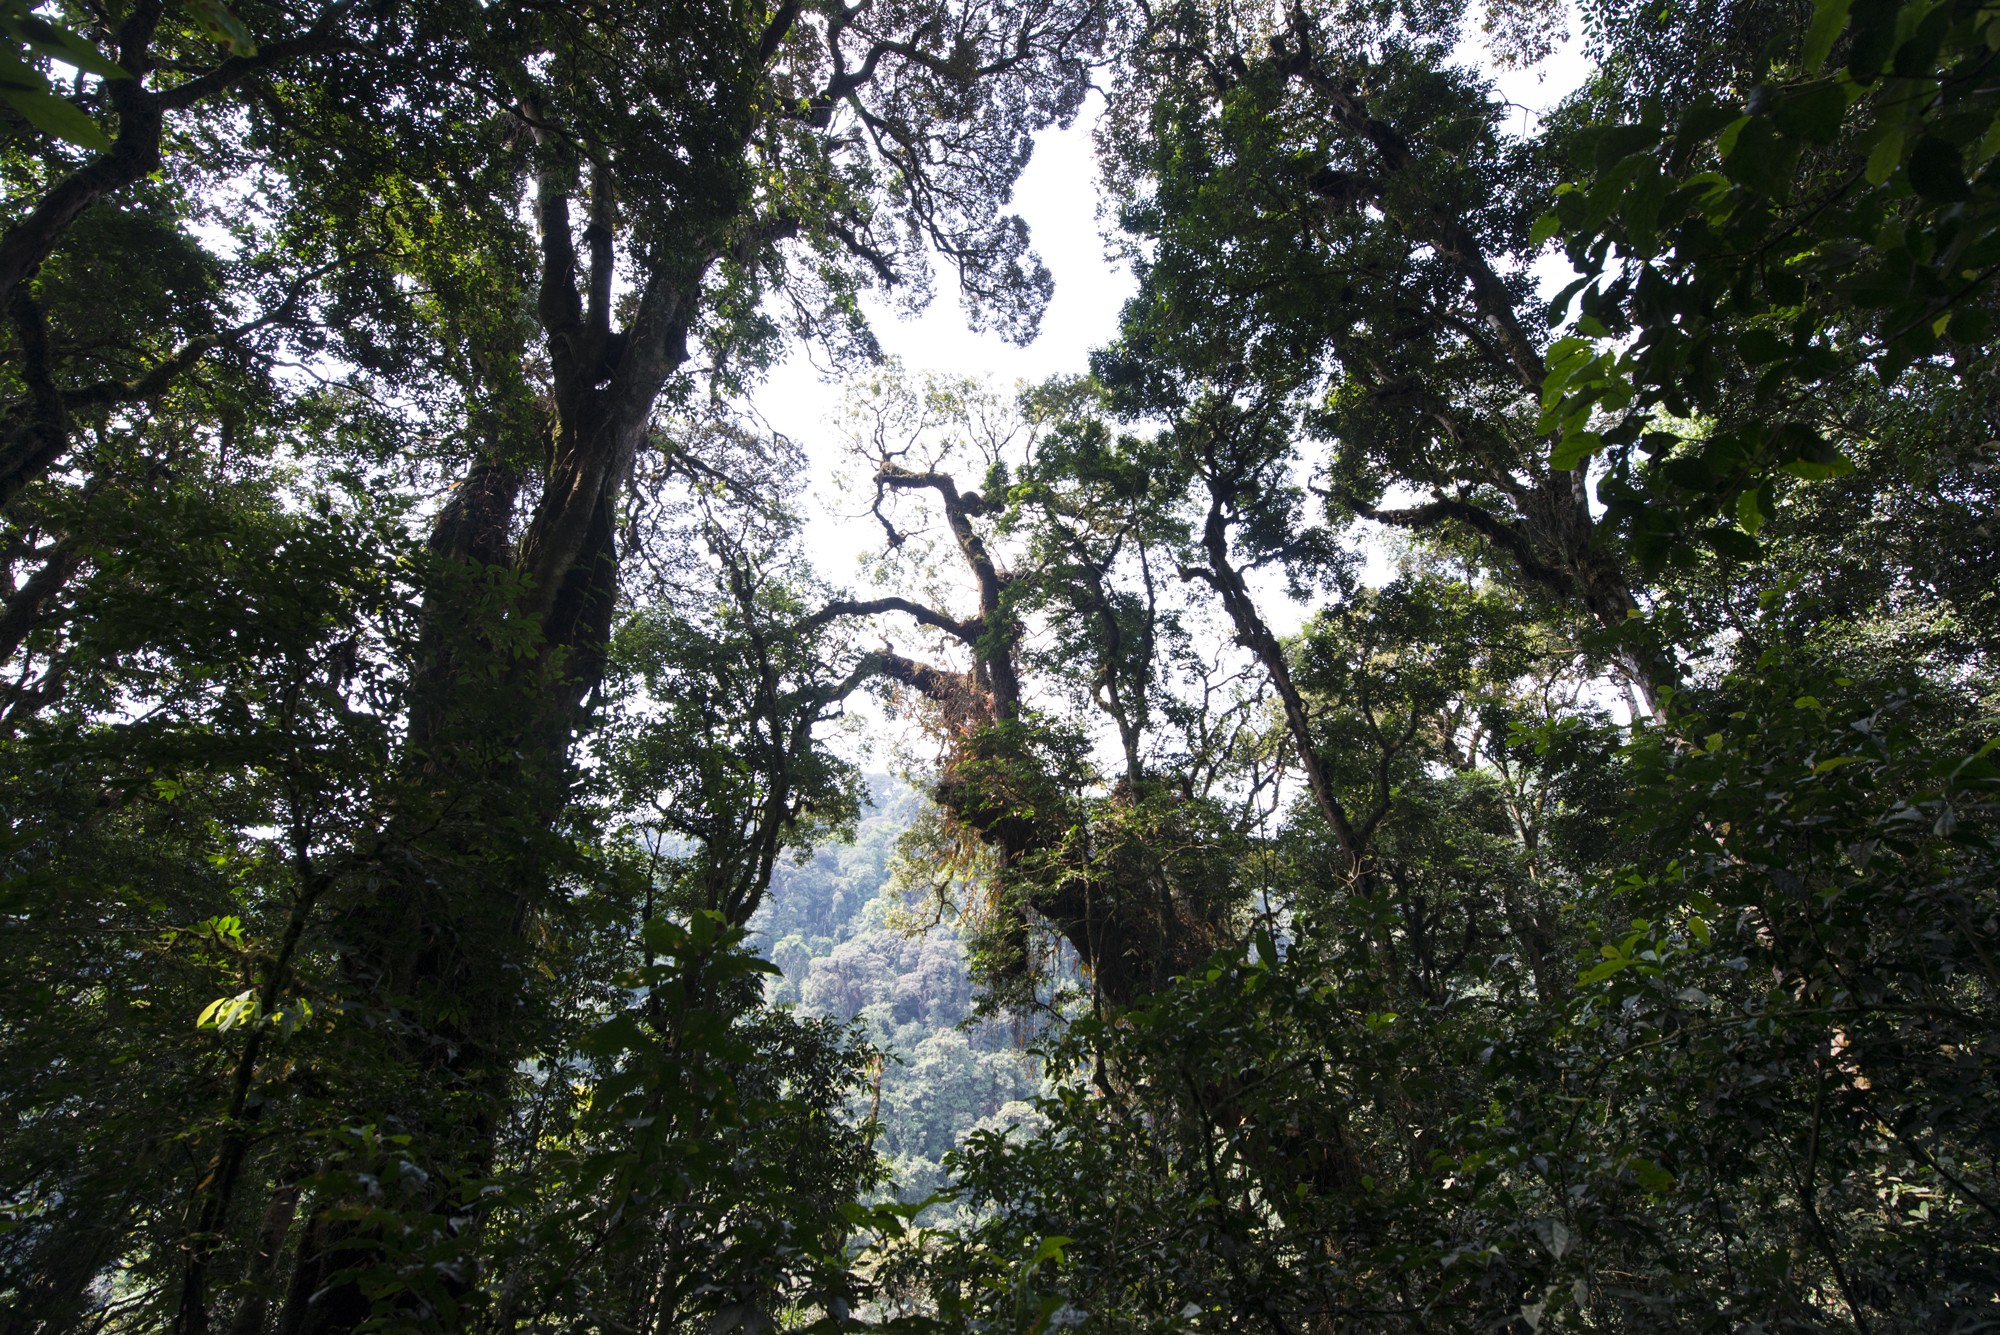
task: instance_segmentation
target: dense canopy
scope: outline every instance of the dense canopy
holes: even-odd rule
[[[2000,14],[1982,0],[1273,0],[708,0],[553,4],[447,0],[0,0],[0,1219],[0,1331],[1128,1332],[1971,1331],[2000,1327],[2000,157]],[[882,357],[875,322],[955,293],[974,327],[1032,341],[1053,286],[1011,199],[1040,132],[1094,118],[1107,240],[1137,280],[1114,339],[1050,382],[1008,388]],[[876,555],[858,588],[813,565],[806,479],[840,454]],[[785,357],[810,356],[847,382],[845,414],[804,443],[770,431],[757,396]],[[1589,75],[1543,115],[1523,115],[1495,82],[1567,52]]]

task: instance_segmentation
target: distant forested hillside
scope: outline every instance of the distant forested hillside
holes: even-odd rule
[[[784,974],[766,993],[773,1004],[794,1006],[811,1015],[858,1022],[866,1041],[884,1054],[879,1083],[879,1149],[891,1165],[893,1191],[904,1201],[919,1201],[946,1185],[942,1160],[973,1128],[1003,1126],[1033,1115],[1028,1102],[1041,1088],[1033,1061],[1017,1040],[1017,1028],[1001,1020],[973,1018],[974,994],[960,933],[949,919],[917,928],[892,877],[898,841],[917,818],[926,801],[914,788],[892,777],[871,774],[868,785],[874,804],[864,812],[852,844],[821,849],[806,865],[781,865],[751,930]],[[872,1087],[860,1097],[865,1106],[876,1103]]]

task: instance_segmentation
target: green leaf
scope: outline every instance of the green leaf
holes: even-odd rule
[[[0,97],[34,127],[63,141],[99,152],[110,149],[110,141],[91,118],[67,100],[52,94],[12,89],[0,89]]]
[[[25,45],[39,54],[65,62],[81,70],[105,79],[129,79],[130,73],[102,54],[98,48],[82,37],[32,14],[23,14],[15,17],[12,25]]]
[[[1942,48],[1954,20],[1954,6],[1937,2],[1926,7],[1910,6],[1908,12],[1921,17],[1907,38],[1895,49],[1892,66],[1893,74],[1903,78],[1926,78],[1936,73]]]
[[[223,44],[234,55],[255,55],[257,46],[254,38],[241,18],[222,0],[193,0],[192,6],[196,19],[208,37]]]
[[[1746,488],[1738,497],[1735,509],[1738,522],[1743,530],[1754,537],[1763,527],[1766,517],[1760,507],[1758,490],[1754,488]]]
[[[1735,132],[1733,141],[1724,151],[1724,173],[1731,181],[1768,195],[1776,194],[1789,179],[1797,147],[1780,135],[1772,118],[1754,115],[1730,129]]]
[[[240,945],[244,937],[243,927],[240,917],[233,915],[218,915],[205,920],[201,925],[202,929],[226,941]]]
[[[1551,467],[1558,471],[1570,471],[1582,466],[1602,447],[1602,437],[1598,433],[1587,431],[1575,431],[1565,433],[1552,449],[1550,459]]]
[[[1579,978],[1579,985],[1587,985],[1599,982],[1631,966],[1635,961],[1632,957],[1621,956],[1613,959],[1606,960],[1583,972]]]
[[[1829,460],[1795,459],[1782,464],[1783,470],[1794,477],[1808,481],[1824,481],[1852,474],[1856,465],[1844,455],[1836,453]]]
[[[1817,0],[1814,16],[1809,25],[1801,54],[1801,61],[1807,69],[1816,71],[1823,66],[1836,39],[1847,24],[1852,0]]]
[[[1909,180],[1913,189],[1921,196],[1943,202],[1958,202],[1971,198],[1971,189],[1964,176],[1961,154],[1957,147],[1937,136],[1924,136],[1911,152],[1908,167]]]
[[[1961,306],[1951,311],[1949,329],[1952,340],[1962,346],[1979,348],[1992,339],[1995,323],[1986,311],[1968,306]]]
[[[1685,152],[1695,144],[1723,131],[1741,117],[1741,106],[1719,101],[1705,94],[1698,102],[1685,113],[1676,128],[1677,152]]]
[[[1656,251],[1656,234],[1661,213],[1670,192],[1676,182],[1650,164],[1647,169],[1641,172],[1626,197],[1623,212],[1628,234],[1627,244],[1632,253],[1648,257]]]
[[[1530,231],[1528,242],[1531,247],[1538,247],[1553,238],[1561,229],[1562,224],[1559,215],[1552,210],[1541,215],[1536,221]]]
[[[1714,526],[1704,530],[1701,535],[1706,544],[1719,556],[1727,561],[1746,562],[1757,560],[1762,550],[1756,539],[1735,526]]]
[[[205,1029],[212,1028],[220,1032],[227,1032],[233,1028],[255,1021],[259,1016],[260,1007],[255,989],[248,989],[231,997],[220,998],[208,1004],[197,1018],[197,1028]]]
[[[1642,1187],[1649,1193],[1656,1196],[1662,1196],[1672,1193],[1676,1184],[1674,1176],[1651,1159],[1635,1155],[1627,1163]]]
[[[1853,41],[1849,56],[1848,69],[1856,79],[1871,80],[1879,74],[1894,47],[1898,18],[1906,11],[1900,0],[1860,0],[1849,6],[1849,18]]]
[[[1984,164],[2000,152],[2000,118],[1996,118],[1994,122],[1973,148],[1971,156],[1972,165],[1976,166]]]
[[[1902,126],[1898,124],[1885,127],[1869,154],[1865,169],[1865,177],[1871,185],[1880,185],[1887,181],[1901,163],[1905,134]]]
[[[1733,152],[1740,137],[1753,118],[1749,116],[1739,115],[1722,129],[1717,138],[1716,145],[1718,153],[1726,158]]]
[[[1854,464],[1808,423],[1791,421],[1781,425],[1773,435],[1772,450],[1784,471],[1803,480],[1818,481],[1847,475],[1853,471]]]
[[[1585,274],[1565,286],[1549,304],[1546,317],[1550,324],[1556,324],[1564,318],[1571,302],[1577,294],[1592,283],[1597,275]]]
[[[1773,265],[1763,270],[1764,286],[1775,306],[1782,307],[1796,306],[1804,300],[1806,289],[1804,281],[1798,274],[1783,266]]]
[[[1786,343],[1773,331],[1762,327],[1749,330],[1738,341],[1738,349],[1745,362],[1754,366],[1776,361],[1786,353]]]
[[[1052,1259],[1059,1265],[1063,1263],[1065,1254],[1064,1249],[1074,1240],[1066,1236],[1055,1235],[1043,1238],[1034,1253],[1029,1263],[1031,1267]]]
[[[1830,145],[1836,141],[1848,107],[1847,85],[1832,81],[1825,81],[1786,92],[1773,108],[1773,120],[1783,134],[1819,145]]]
[[[1597,171],[1602,174],[1627,157],[1658,142],[1661,137],[1660,128],[1642,124],[1626,124],[1606,127],[1594,133],[1593,155]]]

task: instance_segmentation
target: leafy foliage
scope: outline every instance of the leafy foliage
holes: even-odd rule
[[[2000,1285],[2000,929],[1991,293],[2000,19],[1970,0],[1583,6],[1596,78],[1538,125],[1515,117],[1461,43],[1482,33],[1498,64],[1534,62],[1564,17],[1549,4],[1120,5],[1042,0],[527,7],[424,0],[300,7],[68,3],[0,9],[7,231],[0,238],[0,943],[0,1301],[8,1330],[328,1335],[362,1331],[1397,1331],[1986,1329]],[[843,423],[884,548],[863,591],[829,587],[802,544],[805,455],[756,425],[758,377],[803,340],[848,370],[875,355],[861,294],[930,300],[934,261],[990,329],[1030,338],[1050,287],[1007,200],[1039,129],[1069,123],[1095,81],[1108,211],[1140,288],[1089,370],[1017,392],[876,365]],[[862,695],[895,717],[908,788],[870,777],[833,740],[863,732]],[[1576,280],[1545,310],[1538,275],[1558,237]]]
[[[1690,525],[1721,517],[1705,538],[1727,557],[1743,556],[1777,503],[1784,476],[1819,482],[1853,468],[1841,442],[1869,434],[1854,377],[1870,369],[1883,386],[1898,384],[1918,361],[1949,360],[1952,380],[1982,386],[1990,374],[1990,278],[1995,240],[1988,163],[1994,153],[1989,16],[1976,7],[1827,4],[1817,5],[1802,46],[1756,71],[1754,87],[1702,96],[1669,118],[1657,101],[1633,120],[1580,127],[1570,138],[1583,179],[1564,186],[1535,235],[1562,233],[1580,276],[1555,303],[1558,315],[1578,300],[1578,332],[1551,347],[1541,426],[1560,433],[1552,462],[1571,468],[1606,450],[1613,467],[1599,487],[1614,517],[1631,526],[1634,555],[1657,567]]]

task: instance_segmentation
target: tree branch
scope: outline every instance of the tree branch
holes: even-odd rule
[[[132,78],[107,81],[105,90],[120,121],[114,143],[47,191],[33,209],[0,234],[0,301],[5,301],[36,265],[52,253],[74,221],[100,198],[131,185],[160,168],[163,115],[224,92],[251,75],[294,58],[335,48],[330,28],[351,9],[355,0],[344,0],[330,9],[302,37],[264,44],[255,55],[231,56],[209,72],[157,93],[144,89],[144,79],[154,68],[150,46],[164,7],[164,0],[141,0],[118,28],[119,63]]]
[[[104,406],[151,400],[164,391],[170,384],[208,352],[223,344],[230,335],[204,335],[191,340],[136,378],[128,381],[102,380],[62,393],[65,406],[72,408]]]
[[[841,599],[829,603],[799,624],[799,633],[808,633],[826,625],[837,618],[870,616],[892,611],[902,612],[921,623],[943,631],[968,645],[976,644],[983,630],[979,622],[958,620],[922,604],[896,595],[864,600]]]
[[[589,336],[600,345],[590,365],[593,375],[602,357],[602,343],[609,337],[611,298],[615,267],[614,238],[615,206],[615,186],[608,165],[600,162],[593,165],[591,184],[590,219],[583,235],[589,248],[588,301],[584,320]]]
[[[1511,557],[1525,576],[1555,593],[1566,596],[1574,592],[1574,582],[1568,575],[1540,559],[1520,522],[1504,519],[1470,502],[1441,496],[1419,506],[1383,510],[1367,504],[1349,490],[1341,498],[1359,517],[1417,532],[1454,521],[1480,534]]]
[[[10,659],[34,629],[43,622],[47,605],[68,581],[82,563],[82,554],[72,539],[65,539],[44,550],[43,563],[5,602],[4,610],[0,610],[0,663]]]
[[[980,584],[982,613],[989,615],[998,610],[999,598],[1004,581],[970,520],[995,512],[1001,507],[977,491],[961,492],[953,478],[938,471],[913,471],[885,461],[879,466],[876,478],[879,493],[882,488],[902,490],[928,489],[938,492],[945,510],[948,525]]]
[[[529,93],[521,97],[523,119],[530,127],[541,158],[537,171],[536,216],[543,256],[537,299],[537,312],[547,332],[547,344],[559,400],[573,393],[581,370],[573,335],[584,323],[584,306],[576,285],[578,259],[570,228],[570,169],[557,148],[537,100]]]
[[[1459,218],[1434,205],[1417,212],[1398,210],[1402,222],[1455,266],[1470,285],[1476,310],[1491,325],[1506,354],[1506,364],[1525,390],[1539,395],[1547,370],[1539,349],[1520,321],[1514,296],[1495,272],[1477,239]],[[1407,142],[1394,126],[1373,116],[1350,83],[1337,79],[1319,66],[1305,9],[1295,0],[1288,13],[1288,36],[1274,36],[1270,43],[1274,67],[1288,77],[1298,79],[1326,99],[1336,123],[1370,143],[1387,173],[1407,171],[1412,156]]]
[[[1366,847],[1334,788],[1331,775],[1315,741],[1310,720],[1281,645],[1261,617],[1244,580],[1230,558],[1225,500],[1216,479],[1210,478],[1211,499],[1202,538],[1209,571],[1194,574],[1215,588],[1243,643],[1259,659],[1279,697],[1293,743],[1315,801],[1348,860],[1350,877],[1359,878],[1366,862]]]
[[[0,509],[4,509],[27,485],[42,474],[69,445],[69,423],[62,396],[54,381],[50,363],[46,315],[25,284],[15,287],[9,305],[19,342],[21,375],[30,393],[28,410],[9,415],[4,439],[0,439]]]

